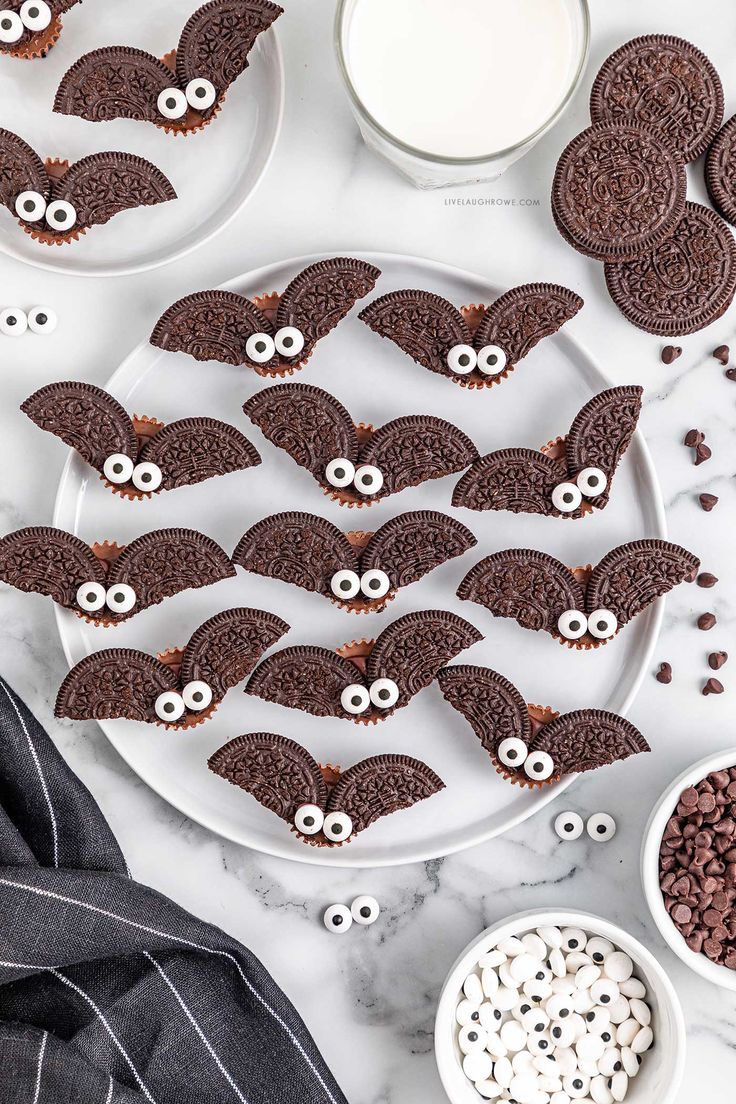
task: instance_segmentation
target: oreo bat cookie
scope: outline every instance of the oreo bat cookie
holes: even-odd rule
[[[167,309],[156,324],[150,339],[153,345],[164,350],[184,353],[199,361],[213,360],[237,366],[246,365],[262,376],[271,377],[290,375],[305,364],[319,340],[331,332],[359,300],[373,290],[381,271],[363,260],[338,257],[311,264],[294,277],[283,293],[271,293],[251,299],[231,291],[221,290],[201,291],[182,298]]]
[[[403,290],[388,293],[366,306],[358,317],[379,335],[389,339],[422,366],[466,387],[475,388],[488,387],[502,381],[538,342],[556,332],[582,308],[583,300],[569,289],[551,283],[534,283],[513,288],[486,307],[474,305],[458,309],[445,298],[427,291]]]
[[[249,674],[265,651],[273,646],[290,628],[278,617],[258,609],[234,608],[216,614],[199,627],[184,648],[171,649],[155,657],[131,648],[114,648],[91,653],[70,670],[59,689],[55,709],[56,716],[74,719],[129,719],[182,730],[201,724],[213,714],[228,691]]]
[[[58,40],[62,30],[61,16],[82,0],[4,0],[0,15],[0,52],[18,58],[26,60],[45,57]]]
[[[119,402],[103,390],[90,384],[75,382],[61,382],[49,385],[37,391],[22,404],[21,410],[40,428],[52,433],[78,452],[98,473],[108,488],[125,499],[149,498],[156,493],[198,483],[208,479],[259,465],[261,460],[257,450],[239,430],[228,424],[205,416],[178,420],[167,425],[146,416],[129,416]]]
[[[31,147],[17,135],[0,128],[0,205],[5,206],[17,219],[23,230],[39,242],[48,245],[62,245],[78,239],[91,227],[105,224],[114,216],[125,210],[168,202],[177,198],[175,190],[164,174],[147,160],[129,153],[105,152],[92,154],[74,163],[65,160],[41,159]]]
[[[0,580],[22,591],[42,594],[92,624],[110,627],[131,618],[141,611],[185,590],[207,586],[235,575],[235,569],[223,550],[211,539],[192,529],[172,528],[152,531],[123,546],[108,542],[88,545],[76,536],[52,527],[30,527],[13,532],[0,540]]]
[[[289,453],[296,462],[311,473],[329,497],[343,505],[363,507],[412,486],[464,470],[479,456],[471,440],[453,424],[437,417],[426,415],[400,417],[377,428],[363,423],[355,424],[342,404],[329,393],[310,385],[288,383],[267,388],[255,394],[244,405],[243,410],[273,444]]]
[[[513,618],[522,628],[547,632],[560,643],[585,651],[608,643],[623,626],[680,583],[694,581],[700,560],[680,546],[658,539],[646,539],[621,545],[609,552],[597,566],[569,568],[550,555],[529,549],[508,549],[486,557],[471,569],[460,584],[457,593],[460,598],[483,605],[495,616]]]
[[[256,574],[281,580],[327,597],[346,611],[358,613],[379,612],[385,608],[400,588],[417,581],[447,560],[462,555],[477,543],[472,533],[453,518],[435,511],[417,511],[398,515],[373,532],[352,531],[344,533],[324,518],[307,513],[287,512],[266,517],[248,530],[241,539],[232,557],[233,564]]]
[[[409,808],[441,791],[445,784],[426,764],[409,756],[388,754],[367,758],[344,771],[334,766],[320,766],[302,746],[280,735],[260,732],[237,737],[222,747],[210,757],[208,764],[211,771],[250,794],[263,806],[285,821],[302,842],[319,847],[335,847],[349,842],[381,817]]]
[[[440,610],[427,610],[408,614],[395,620],[374,640],[353,641],[335,651],[315,646],[296,646],[274,653],[255,669],[246,688],[246,693],[321,717],[337,717],[364,724],[374,724],[403,707],[421,690],[430,685],[439,669],[458,654],[482,639],[482,635],[469,623],[455,614]]]
[[[589,771],[651,750],[642,735],[629,721],[613,713],[597,709],[582,709],[561,715],[550,708],[527,704],[515,686],[507,679],[491,669],[469,665],[456,665],[438,671],[437,679],[444,697],[469,723],[500,775],[515,784],[531,788],[559,781],[564,776]]]
[[[637,386],[622,386],[603,391],[590,400],[577,414],[567,435],[550,442],[539,451],[523,448],[509,448],[493,452],[477,460],[459,481],[453,494],[452,505],[476,510],[505,510],[516,513],[538,513],[546,516],[580,518],[594,509],[603,509],[608,503],[613,475],[635,432],[640,414],[643,389]]]
[[[281,7],[266,0],[209,0],[192,15],[185,25],[176,48],[161,59],[143,50],[125,46],[113,46],[95,50],[82,56],[65,74],[56,93],[54,111],[96,122],[122,118],[153,123],[170,133],[187,135],[203,128],[218,114],[230,86],[248,67],[248,56],[260,34],[268,29],[283,12]]]

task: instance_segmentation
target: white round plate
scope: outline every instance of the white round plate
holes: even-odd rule
[[[311,643],[334,648],[355,638],[374,637],[398,615],[423,608],[448,608],[471,620],[486,637],[457,660],[491,666],[511,679],[528,701],[566,710],[585,706],[627,711],[651,656],[662,614],[661,602],[634,621],[608,645],[590,653],[578,653],[454,596],[462,576],[481,556],[506,547],[538,547],[574,566],[597,561],[615,545],[636,538],[665,536],[663,506],[648,451],[637,433],[616,477],[611,501],[605,512],[577,521],[490,512],[455,511],[449,506],[456,475],[409,489],[369,509],[348,510],[327,499],[309,474],[267,442],[241,412],[241,404],[265,384],[251,371],[163,352],[144,342],[120,366],[107,385],[130,413],[147,414],[167,421],[193,414],[216,416],[241,426],[262,453],[262,467],[157,496],[147,502],[125,502],[110,493],[75,453],[66,465],[58,493],[54,524],[83,538],[125,541],[153,528],[174,525],[195,527],[217,540],[230,555],[244,530],[269,513],[290,509],[322,513],[343,529],[374,528],[402,511],[433,507],[455,515],[475,533],[479,546],[404,590],[382,615],[358,616],[339,610],[323,597],[239,570],[237,578],[174,597],[112,630],[91,627],[68,611],[58,611],[59,629],[70,665],[99,647],[132,646],[153,653],[184,643],[205,618],[231,606],[250,605],[276,612],[294,627],[280,646]],[[382,725],[361,726],[336,718],[321,719],[232,691],[209,723],[182,734],[125,721],[102,721],[103,730],[126,761],[153,789],[188,816],[228,838],[267,853],[327,866],[378,866],[417,861],[457,851],[502,832],[542,808],[562,790],[562,784],[533,793],[500,780],[467,723],[444,700],[435,683]],[[540,445],[566,430],[581,405],[610,382],[572,335],[575,323],[536,348],[505,383],[488,391],[467,391],[420,367],[357,320],[356,311],[320,344],[306,368],[292,378],[323,387],[341,400],[356,420],[378,425],[400,415],[426,413],[445,416],[467,432],[482,452],[510,445]],[[381,820],[345,848],[319,849],[302,844],[281,820],[207,770],[207,758],[226,741],[244,732],[277,731],[304,744],[319,761],[348,766],[366,756],[389,752],[408,753],[426,761],[448,784],[442,793],[412,809]],[[461,304],[487,301],[499,293],[480,277],[439,263],[391,255],[356,253],[383,269],[376,294],[403,287],[425,287]],[[280,289],[314,257],[304,257],[259,269],[224,285],[248,296]]]
[[[103,46],[123,44],[143,48],[159,56],[174,48],[186,20],[199,2],[127,0],[125,4],[80,5],[66,14],[61,38],[45,60],[24,61],[0,58],[0,104],[13,104],[0,117],[0,124],[18,134],[41,156],[75,161],[91,153],[113,150],[134,153],[151,161],[169,178],[179,197],[173,202],[121,212],[105,225],[91,228],[77,242],[51,247],[36,241],[23,231],[10,211],[0,207],[0,251],[32,266],[72,275],[103,277],[127,275],[162,266],[191,252],[215,236],[238,214],[258,185],[271,160],[281,126],[284,96],[284,77],[281,51],[274,27],[260,36],[249,56],[249,66],[228,91],[221,112],[209,126],[189,137],[168,134],[151,124],[125,120],[96,123],[52,112],[55,93],[63,74],[84,53]]]

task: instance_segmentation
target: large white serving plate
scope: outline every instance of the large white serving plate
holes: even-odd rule
[[[31,265],[68,274],[97,277],[126,275],[161,266],[187,254],[218,234],[239,212],[256,189],[269,164],[281,126],[284,96],[283,63],[275,27],[259,36],[249,58],[249,69],[229,88],[221,113],[208,127],[189,137],[168,134],[153,125],[122,119],[98,124],[52,112],[55,93],[63,74],[84,53],[103,46],[126,45],[147,49],[159,57],[175,47],[187,17],[198,7],[198,0],[182,4],[181,0],[127,0],[122,4],[84,4],[67,13],[61,39],[45,59],[24,62],[13,58],[0,58],[0,126],[18,133],[43,158],[56,157],[74,161],[92,153],[115,149],[147,158],[167,175],[179,196],[175,202],[122,212],[105,225],[92,228],[77,241],[60,247],[40,244],[24,232],[10,212],[0,206],[0,251]]]
[[[243,532],[266,514],[290,508],[322,513],[342,528],[373,528],[406,509],[435,508],[456,515],[476,533],[478,547],[403,591],[384,613],[367,617],[344,613],[320,596],[244,572],[213,587],[176,596],[112,630],[91,627],[66,610],[57,614],[62,641],[70,665],[103,646],[133,646],[153,653],[184,643],[206,617],[234,605],[254,605],[277,613],[293,626],[281,646],[310,643],[333,647],[355,638],[376,636],[395,616],[422,608],[446,608],[464,615],[486,635],[458,661],[493,666],[513,681],[528,701],[566,710],[588,706],[626,712],[649,662],[662,616],[661,602],[628,626],[608,646],[579,654],[454,597],[460,578],[480,556],[505,547],[537,547],[573,566],[599,560],[611,547],[631,539],[665,536],[664,512],[656,478],[644,440],[637,434],[618,472],[610,504],[604,512],[579,521],[452,510],[449,499],[458,475],[410,489],[368,509],[347,510],[327,499],[309,474],[265,440],[240,411],[242,403],[266,382],[248,369],[198,363],[184,356],[162,352],[143,341],[115,371],[107,387],[131,411],[169,421],[194,413],[219,417],[241,426],[262,452],[261,467],[159,496],[147,502],[124,502],[106,490],[92,471],[71,453],[59,486],[54,524],[87,540],[114,539],[122,543],[150,529],[172,525],[194,526],[217,540],[230,555]],[[182,734],[125,721],[101,722],[107,737],[141,778],[180,811],[223,836],[267,853],[328,866],[382,866],[422,860],[460,850],[504,831],[542,808],[565,788],[561,785],[533,793],[501,781],[471,730],[433,685],[382,725],[363,727],[337,718],[320,719],[232,691],[209,723]],[[539,446],[566,429],[580,406],[610,381],[573,336],[575,323],[537,347],[502,386],[479,392],[465,390],[417,366],[392,345],[378,338],[352,315],[321,343],[306,368],[295,377],[336,394],[356,420],[380,424],[396,416],[423,412],[447,417],[468,432],[482,452],[511,445]],[[206,759],[220,745],[243,732],[278,731],[303,743],[319,761],[347,766],[372,753],[401,752],[422,758],[443,777],[448,787],[431,800],[380,821],[345,848],[317,849],[301,844],[282,822],[247,795],[207,772]],[[383,254],[361,254],[383,270],[376,294],[400,287],[421,287],[444,294],[457,304],[487,301],[499,292],[479,276],[434,262]],[[269,266],[230,281],[226,286],[248,295],[283,289],[290,278],[316,257],[304,257]]]

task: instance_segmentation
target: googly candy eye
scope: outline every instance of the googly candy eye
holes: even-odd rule
[[[20,9],[20,17],[23,24],[27,29],[35,33],[45,30],[50,25],[52,18],[52,13],[48,4],[43,0],[25,0]]]
[[[118,485],[124,484],[130,481],[132,477],[134,469],[134,462],[129,456],[119,453],[109,456],[103,466],[103,472],[107,480],[111,483]]]
[[[458,1046],[463,1054],[470,1054],[476,1052],[484,1051],[488,1036],[484,1028],[477,1024],[472,1023],[462,1027],[458,1035]]]
[[[353,826],[351,818],[346,814],[342,812],[332,812],[327,814],[324,821],[323,829],[324,837],[333,842],[343,842],[350,838],[353,830]]]
[[[581,505],[582,499],[582,495],[580,490],[574,483],[568,482],[563,482],[554,488],[551,496],[553,505],[560,513],[572,513]]]
[[[531,751],[524,763],[524,771],[528,778],[535,781],[544,781],[550,778],[554,772],[554,763],[550,755],[542,751]]]
[[[160,469],[156,464],[149,462],[144,462],[136,465],[133,470],[132,477],[132,482],[137,489],[143,492],[155,492],[161,485],[163,477]]]
[[[55,200],[48,204],[45,215],[47,224],[51,229],[60,232],[66,232],[72,229],[75,225],[77,221],[77,213],[75,207],[69,202],[65,200]]]
[[[476,1023],[480,1021],[480,1013],[479,1006],[475,1003],[467,999],[463,999],[459,1003],[456,1009],[456,1019],[459,1025],[463,1026],[468,1023],[472,1022]]]
[[[354,597],[359,593],[360,587],[360,580],[356,572],[349,570],[341,570],[331,577],[330,587],[334,596],[344,600],[348,600]]]
[[[562,613],[558,620],[557,626],[561,636],[566,639],[573,640],[579,639],[586,634],[588,626],[587,618],[584,614],[576,610],[569,610]]]
[[[575,1032],[572,1023],[565,1021],[556,1021],[551,1022],[549,1032],[554,1048],[564,1048],[572,1046],[575,1041]]]
[[[182,90],[174,87],[170,87],[163,90],[159,95],[157,99],[157,107],[160,114],[165,118],[171,120],[177,120],[183,118],[186,114],[188,106],[186,96]]]
[[[336,458],[329,462],[325,470],[325,478],[330,485],[337,488],[344,488],[352,484],[355,476],[355,468],[353,464],[350,460],[343,458]]]
[[[166,722],[175,722],[181,718],[185,712],[185,705],[181,695],[173,691],[168,691],[159,695],[155,702],[154,708],[157,716],[162,720]]]
[[[80,585],[76,593],[76,603],[83,610],[87,612],[97,612],[105,606],[106,598],[106,589],[100,582],[88,582]]]
[[[192,680],[185,685],[182,691],[182,698],[187,709],[193,712],[200,712],[208,708],[213,699],[213,692],[206,682],[199,680]]]
[[[136,604],[136,594],[133,588],[129,584],[120,583],[112,586],[107,590],[106,597],[106,605],[113,613],[124,614],[130,612]]]
[[[397,684],[392,680],[388,678],[382,678],[374,681],[371,685],[369,693],[372,704],[377,708],[385,710],[391,708],[397,703],[399,696],[399,690]]]
[[[528,750],[524,741],[516,737],[506,737],[499,745],[496,754],[501,763],[506,766],[520,769],[524,764],[528,755]]]
[[[617,984],[611,980],[606,978],[601,978],[591,986],[590,994],[595,1003],[604,1007],[608,1007],[614,1004],[619,998],[620,994]]]
[[[355,922],[364,926],[368,926],[372,924],[377,920],[380,913],[380,907],[378,901],[373,897],[369,895],[360,895],[351,903],[351,913]]]
[[[550,1023],[550,1019],[544,1010],[538,1008],[534,1008],[525,1015],[522,1020],[522,1024],[525,1029],[530,1035],[535,1033],[540,1034],[544,1032]]]
[[[365,597],[376,599],[381,598],[387,594],[390,588],[390,581],[388,575],[383,571],[379,569],[371,569],[363,574],[360,580],[360,588]]]
[[[599,966],[603,963],[606,956],[614,951],[614,946],[610,941],[601,937],[595,936],[588,940],[586,949],[595,964]]]
[[[586,829],[589,837],[597,842],[606,842],[613,838],[616,832],[616,823],[613,817],[606,813],[599,813],[591,816],[586,823]]]
[[[314,804],[306,803],[298,808],[294,816],[294,825],[299,832],[308,836],[315,835],[321,831],[324,823],[324,814],[320,807]]]
[[[363,684],[350,684],[342,691],[340,700],[343,709],[348,713],[354,715],[358,715],[364,713],[369,707],[371,702],[368,690]]]
[[[12,45],[20,40],[24,32],[23,22],[18,14],[10,10],[2,10],[0,13],[0,42],[8,45]]]
[[[206,78],[195,78],[188,83],[185,90],[186,101],[190,107],[200,112],[208,109],[213,106],[217,98],[217,93],[214,84]]]
[[[588,632],[597,639],[603,640],[612,638],[616,633],[618,629],[618,622],[616,617],[611,611],[604,609],[598,609],[588,615]]]
[[[562,929],[562,937],[563,941],[562,946],[563,950],[567,952],[580,952],[584,951],[587,945],[587,936],[585,932],[580,929],[570,927]]]
[[[353,919],[350,910],[344,904],[335,904],[328,907],[323,914],[323,922],[326,928],[331,932],[335,934],[344,934],[349,930],[353,923]]]
[[[583,819],[576,812],[563,812],[556,817],[554,825],[557,834],[561,839],[570,841],[578,839],[582,834],[584,827]]]
[[[490,1078],[494,1070],[494,1066],[493,1061],[490,1055],[484,1051],[480,1050],[464,1056],[462,1064],[466,1077],[474,1083]]]
[[[382,474],[378,468],[372,465],[362,465],[355,471],[354,484],[357,490],[365,495],[374,495],[380,492],[384,483],[384,479]]]
[[[460,375],[468,375],[477,365],[477,354],[471,345],[459,344],[452,347],[447,355],[447,365],[453,373]]]
[[[248,359],[257,364],[264,364],[271,360],[275,353],[275,343],[273,337],[264,333],[254,333],[247,339],[245,347],[245,352]]]
[[[528,1041],[527,1045],[530,1052],[535,1056],[541,1056],[551,1054],[554,1048],[549,1032],[545,1030],[544,1032],[537,1034],[532,1034],[528,1037]]]
[[[28,325],[32,332],[39,335],[49,335],[56,329],[58,318],[57,314],[52,308],[45,306],[38,306],[33,308],[28,315]]]
[[[581,1099],[587,1096],[590,1085],[590,1078],[583,1074],[580,1073],[567,1076],[563,1079],[563,1091],[572,1099]]]
[[[28,330],[28,319],[25,313],[19,308],[11,307],[3,309],[0,313],[0,332],[7,336],[20,337]]]
[[[507,357],[503,350],[497,345],[489,344],[481,349],[477,356],[477,366],[480,372],[487,376],[493,376],[498,375],[505,370],[507,362]]]
[[[604,966],[604,971],[605,975],[616,983],[625,982],[630,978],[633,972],[634,966],[633,962],[628,955],[621,951],[614,951],[606,956]]]
[[[20,219],[26,222],[35,222],[39,221],[44,217],[47,207],[47,203],[44,197],[39,193],[30,189],[19,194],[15,202],[15,212]],[[0,30],[2,26],[3,15],[0,13]],[[4,41],[1,36],[0,41]]]
[[[606,475],[601,469],[594,467],[586,467],[576,476],[576,483],[582,494],[587,498],[592,498],[598,496],[604,492],[607,486],[608,481]]]
[[[513,1018],[502,1025],[499,1033],[501,1041],[508,1051],[515,1053],[520,1051],[525,1047],[527,1040],[527,1033],[522,1023]]]
[[[303,334],[296,327],[288,326],[278,330],[274,339],[277,352],[281,355],[287,357],[293,357],[302,352],[305,344],[305,340]]]

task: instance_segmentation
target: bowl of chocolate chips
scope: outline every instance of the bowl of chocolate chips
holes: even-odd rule
[[[680,775],[667,789],[655,807],[645,834],[641,858],[642,880],[650,911],[662,935],[676,955],[690,968],[712,983],[736,992],[736,749],[730,749],[701,760]]]

